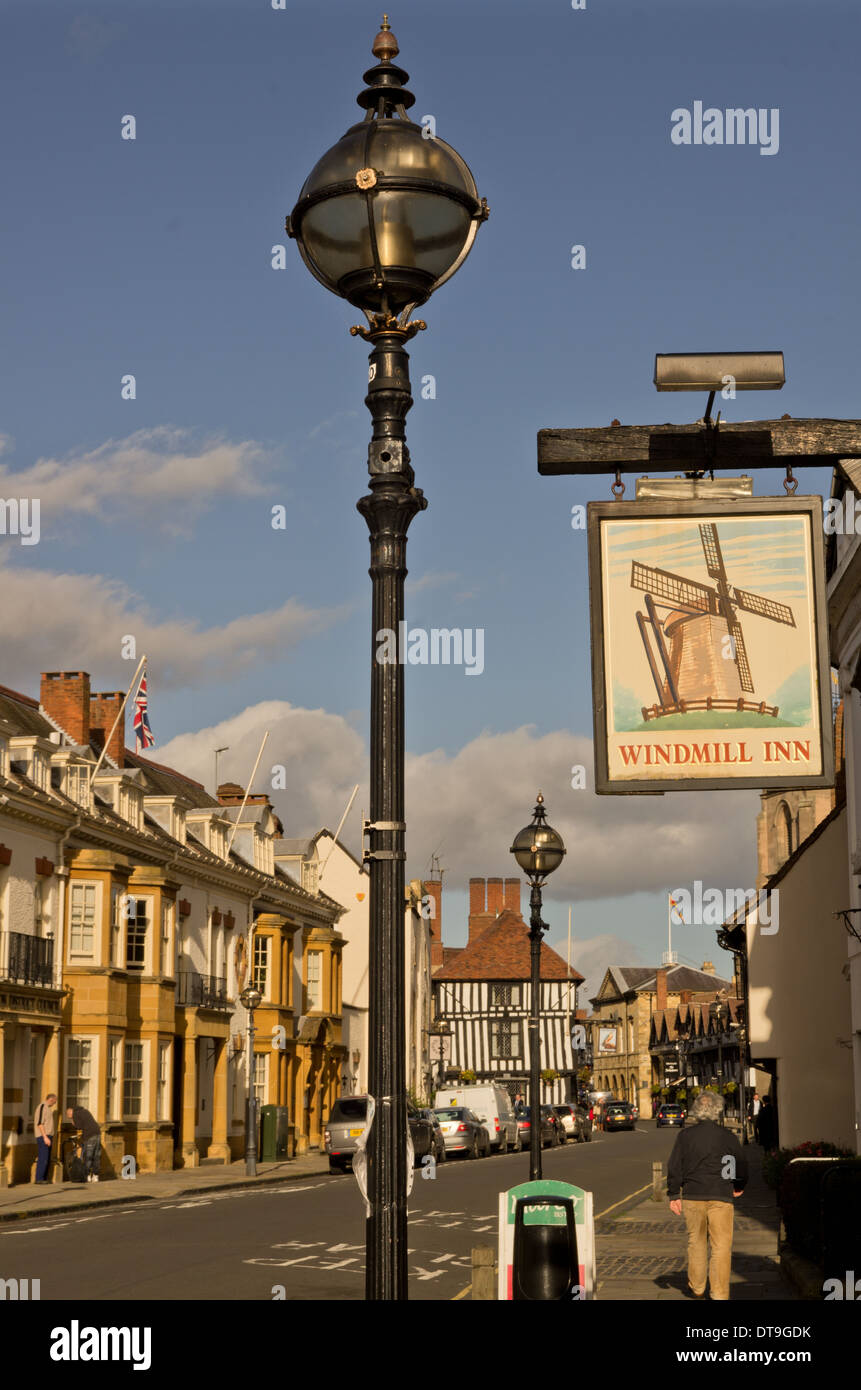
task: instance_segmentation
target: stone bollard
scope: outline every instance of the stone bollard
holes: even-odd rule
[[[663,1167],[662,1162],[658,1161],[652,1163],[652,1189],[651,1200],[658,1202],[663,1201]]]
[[[472,1300],[496,1300],[496,1292],[495,1249],[490,1246],[482,1246],[471,1249],[472,1267],[472,1287],[471,1296]]]

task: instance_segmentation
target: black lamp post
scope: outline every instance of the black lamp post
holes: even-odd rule
[[[378,657],[383,634],[401,632],[407,531],[412,518],[428,504],[415,485],[405,433],[405,418],[412,402],[405,344],[426,323],[408,316],[461,266],[488,211],[465,161],[448,145],[406,117],[416,98],[404,87],[409,75],[392,61],[400,51],[385,16],[372,50],[379,62],[363,75],[367,86],[356,99],[366,114],[315,164],[285,225],[312,274],[326,287],[363,311],[369,325],[350,329],[371,343],[366,403],[374,424],[368,459],[371,492],[356,504],[370,529],[372,594],[370,754],[370,848],[364,852],[370,870],[369,1087],[377,1105],[368,1144],[368,1198],[371,1208],[366,1237],[366,1298],[396,1301],[407,1297],[406,1136],[403,904],[404,894],[404,717],[403,664]]]
[[[542,887],[547,876],[559,866],[566,851],[560,835],[547,823],[543,796],[539,790],[532,822],[518,833],[511,848],[519,866],[531,884],[530,905],[530,942],[531,988],[529,1029],[530,1041],[530,1181],[540,1180],[542,1176],[541,1147],[540,1057],[540,952],[542,935],[547,926],[541,919]]]
[[[246,1176],[257,1176],[257,1113],[253,1079],[255,1025],[254,1027],[254,1012],[262,1001],[262,992],[252,984],[243,989],[239,997],[240,1001],[247,1012],[246,1112]]]

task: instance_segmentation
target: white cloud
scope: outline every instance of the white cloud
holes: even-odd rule
[[[27,690],[48,659],[52,669],[118,670],[123,637],[134,635],[138,654],[149,654],[152,687],[170,688],[199,685],[214,676],[233,674],[238,668],[251,669],[281,656],[304,637],[339,620],[347,608],[310,609],[292,598],[272,610],[240,616],[221,626],[205,628],[188,619],[161,620],[121,582],[99,575],[60,574],[28,568],[18,571],[0,562],[0,586],[4,598],[0,608],[0,645],[3,683]]]
[[[195,444],[190,430],[161,426],[136,432],[124,439],[110,440],[92,450],[71,452],[63,458],[41,458],[27,468],[0,467],[0,496],[40,498],[44,531],[61,516],[82,512],[102,519],[144,509],[157,516],[163,525],[178,527],[189,513],[199,512],[218,495],[254,497],[267,491],[263,477],[271,461],[263,447],[255,441],[232,442],[213,436]]]
[[[756,793],[681,793],[662,797],[596,797],[589,791],[571,789],[570,766],[579,763],[591,769],[591,741],[562,731],[541,735],[526,726],[500,734],[484,733],[451,756],[440,750],[406,757],[407,875],[424,874],[429,855],[441,846],[448,888],[465,889],[470,876],[506,876],[516,871],[509,849],[515,833],[531,820],[536,791],[543,789],[551,823],[562,833],[568,853],[544,893],[558,902],[616,898],[628,891],[661,893],[697,878],[716,885],[752,886],[755,870]],[[184,734],[153,755],[210,784],[212,749],[224,743],[232,747],[220,765],[220,774],[245,784],[264,729],[271,728],[265,764],[286,763],[288,793],[269,792],[290,836],[314,833],[324,822],[333,830],[355,782],[362,788],[343,836],[354,853],[358,847],[358,809],[368,805],[368,754],[364,737],[342,717],[270,700],[199,734]]]

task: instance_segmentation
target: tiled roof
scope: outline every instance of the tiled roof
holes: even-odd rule
[[[503,979],[529,980],[530,976],[530,943],[528,929],[522,917],[506,909],[472,942],[460,950],[454,959],[444,959],[444,963],[434,973],[434,979],[466,980]],[[572,968],[569,972],[565,961],[551,948],[542,942],[540,958],[540,976],[542,980],[569,980],[578,982],[585,978]]]

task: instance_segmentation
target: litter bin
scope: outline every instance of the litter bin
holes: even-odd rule
[[[559,1301],[593,1299],[596,1281],[593,1206],[593,1194],[568,1183],[545,1179],[520,1184],[499,1195],[499,1217],[498,1299],[503,1300]]]
[[[271,1162],[286,1158],[288,1154],[288,1107],[268,1104],[261,1107],[260,1118],[260,1160]]]

